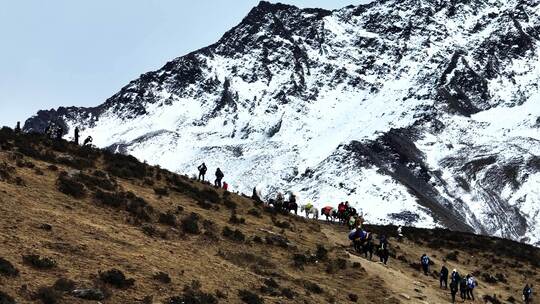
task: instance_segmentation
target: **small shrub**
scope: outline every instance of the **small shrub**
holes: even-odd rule
[[[125,206],[127,204],[127,200],[124,194],[123,193],[113,192],[115,193],[107,192],[98,189],[95,193],[94,196],[95,199],[103,204],[111,207],[118,208]]]
[[[58,171],[58,167],[55,165],[50,165],[46,168],[48,168],[48,170],[53,171]]]
[[[229,223],[237,225],[240,224],[245,224],[245,219],[241,217],[238,217],[234,212],[229,219]]]
[[[294,266],[299,269],[303,269],[305,264],[307,264],[308,260],[307,256],[305,254],[297,253],[293,255],[293,258]]]
[[[240,298],[244,303],[251,304],[262,304],[264,303],[264,299],[261,298],[261,297],[254,293],[250,291],[246,290],[239,290],[238,294]]]
[[[358,295],[351,293],[348,296],[348,297],[350,301],[355,303],[358,302]]]
[[[59,302],[62,298],[62,293],[61,293],[53,288],[49,287],[42,287],[40,288],[39,288],[36,294],[36,297],[44,304],[54,304],[59,303]]]
[[[101,189],[109,191],[113,191],[117,189],[117,184],[115,180],[109,179],[107,175],[101,171],[94,171],[94,175],[89,175],[82,173],[80,173],[75,176],[75,180],[85,185],[88,189],[92,190]]]
[[[352,268],[357,269],[362,268],[361,265],[361,263],[357,262],[353,262],[352,267]]]
[[[452,261],[458,261],[458,257],[459,253],[458,251],[454,251],[452,252],[451,252],[446,255],[446,259]]]
[[[204,198],[214,204],[218,204],[221,202],[221,198],[218,192],[217,192],[213,189],[205,189],[200,192],[200,196]]]
[[[261,237],[256,235],[256,236],[253,237],[253,241],[256,243],[261,244],[263,243],[263,241]]]
[[[227,197],[224,201],[224,203],[225,207],[232,210],[236,210],[237,206],[237,205],[234,201],[230,200],[230,199],[227,195]]]
[[[23,255],[23,261],[24,263],[32,266],[39,269],[50,269],[56,266],[58,264],[53,259],[46,257],[41,257],[38,255],[33,254],[31,255]]]
[[[159,216],[159,223],[160,223],[171,226],[176,226],[177,222],[176,216],[172,213],[170,212],[166,212],[168,213],[161,213]]]
[[[16,304],[14,298],[7,294],[1,291],[0,292],[0,303],[3,304]]]
[[[158,233],[157,229],[153,225],[144,223],[141,227],[141,228],[144,234],[145,234],[152,237],[157,235]]]
[[[191,213],[189,216],[185,217],[181,220],[181,226],[183,230],[185,233],[194,234],[199,234],[200,232],[199,224],[198,223],[199,217],[196,213]]]
[[[171,283],[171,279],[169,275],[167,273],[163,272],[157,272],[153,277],[153,279],[163,283],[166,284],[167,284]]]
[[[18,275],[19,273],[19,271],[14,267],[12,263],[5,259],[0,257],[0,274],[6,276],[10,277],[14,277]]]
[[[288,229],[292,226],[291,225],[288,221],[283,221],[275,220],[274,223],[275,226],[283,229]]]
[[[482,280],[487,283],[491,284],[495,284],[497,283],[497,279],[495,277],[488,273],[482,273]]]
[[[484,303],[499,304],[503,304],[503,302],[502,302],[498,299],[496,295],[491,296],[489,295],[484,295],[483,297]]]
[[[169,193],[168,189],[164,188],[154,188],[154,191],[156,195],[161,196],[168,196],[169,194]]]
[[[75,282],[69,279],[64,278],[60,278],[54,283],[53,288],[58,291],[66,292],[70,292],[75,289]]]
[[[317,294],[321,294],[323,293],[323,289],[317,284],[313,282],[307,281],[304,282],[304,288],[308,291]]]
[[[126,279],[126,278],[122,271],[121,271],[117,269],[113,269],[103,272],[99,272],[99,276],[100,280],[115,287],[120,288],[127,288],[133,286],[135,281],[134,279]]]
[[[248,211],[247,213],[252,216],[259,218],[263,217],[262,216],[259,210],[258,210],[254,208],[253,208],[249,210]]]
[[[169,304],[217,304],[218,302],[217,298],[210,293],[206,293],[201,290],[201,285],[199,281],[192,281],[191,285],[185,285],[182,296],[177,296],[169,298],[166,303]]]
[[[104,153],[104,158],[106,165],[106,170],[110,173],[116,176],[121,178],[130,179],[134,178],[139,179],[146,177],[147,173],[147,166],[139,161],[133,156],[107,152],[108,153]]]
[[[226,226],[223,228],[222,235],[225,237],[231,240],[238,242],[244,242],[245,240],[245,236],[239,229],[233,230]]]
[[[316,252],[316,256],[318,260],[326,260],[328,256],[328,250],[323,246],[319,244],[317,246]]]
[[[57,186],[59,191],[63,193],[71,196],[75,198],[83,198],[86,194],[86,190],[83,184],[69,177],[66,172],[62,172],[59,176],[57,180]]]
[[[288,299],[294,299],[294,298],[296,294],[289,288],[283,288],[281,291],[282,296],[286,297]]]

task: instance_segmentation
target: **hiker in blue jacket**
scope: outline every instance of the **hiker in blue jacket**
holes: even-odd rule
[[[428,275],[429,271],[429,267],[430,261],[429,257],[425,254],[423,254],[421,258],[421,263],[423,271],[425,275]]]

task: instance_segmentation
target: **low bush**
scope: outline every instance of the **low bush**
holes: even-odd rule
[[[326,260],[328,256],[328,250],[322,245],[318,244],[317,247],[316,252],[316,256],[318,260]]]
[[[104,160],[106,164],[106,170],[110,173],[118,177],[128,179],[136,178],[137,179],[143,179],[147,174],[147,166],[139,161],[134,157],[130,155],[125,155],[116,153],[106,152],[104,154]]]
[[[225,237],[231,240],[238,242],[244,242],[245,240],[245,236],[241,231],[237,229],[233,230],[231,229],[227,226],[226,226],[223,228],[222,235]]]
[[[292,298],[293,300],[296,295],[294,291],[293,291],[289,288],[283,288],[281,291],[281,295],[291,300]]]
[[[0,257],[0,275],[11,277],[14,277],[18,275],[19,273],[18,269],[15,268],[12,263],[5,259]]]
[[[115,180],[111,180],[104,172],[100,171],[94,171],[94,175],[89,175],[82,173],[80,173],[75,176],[75,180],[85,185],[88,189],[93,190],[100,189],[109,191],[113,191],[117,189],[117,184]]]
[[[323,293],[323,289],[317,284],[313,282],[307,281],[304,282],[304,288],[308,291],[317,294],[321,294]]]
[[[51,287],[40,287],[36,293],[36,298],[37,298],[44,304],[55,304],[60,302],[62,298],[62,293],[55,289]]]
[[[177,222],[176,216],[171,212],[170,211],[166,213],[160,213],[159,218],[159,223],[171,226],[176,226]]]
[[[83,198],[86,194],[86,189],[83,184],[69,176],[66,172],[62,172],[59,176],[57,180],[57,187],[59,191],[67,195],[69,195],[75,198]]]
[[[169,192],[167,188],[154,188],[154,193],[159,196],[168,196],[169,194]]]
[[[0,303],[3,304],[16,304],[16,303],[13,297],[12,297],[6,293],[2,291],[0,291]]]
[[[252,292],[247,290],[239,290],[238,294],[240,298],[244,303],[251,304],[262,304],[264,303],[264,299]]]
[[[492,296],[488,295],[484,295],[483,298],[484,303],[498,304],[502,304],[504,303],[500,301],[495,294]],[[512,301],[511,303],[513,303]]]
[[[228,195],[224,201],[224,203],[225,207],[231,210],[236,210],[237,206],[237,204],[233,201],[231,200],[229,196]]]
[[[213,295],[209,293],[206,293],[201,290],[201,285],[199,281],[192,281],[191,285],[185,285],[182,296],[177,296],[169,298],[166,302],[168,304],[217,304],[218,302],[217,298]]]
[[[76,285],[74,281],[66,278],[61,278],[57,280],[56,281],[53,286],[54,289],[59,291],[66,292],[70,292],[75,289],[75,285]]]
[[[255,209],[256,208],[251,208],[247,213],[252,216],[259,218],[263,217],[262,216],[259,210]]]
[[[38,255],[33,254],[29,255],[23,255],[23,262],[35,268],[42,269],[50,269],[56,267],[57,263],[51,258],[45,257],[41,257]]]
[[[240,224],[245,224],[245,219],[241,217],[238,217],[236,213],[232,213],[230,218],[229,219],[229,223],[237,225]]]
[[[458,251],[455,251],[451,252],[447,254],[446,254],[445,258],[450,261],[458,261],[458,257],[459,253]]]
[[[157,272],[153,277],[153,279],[165,284],[168,284],[172,281],[170,277],[167,273],[163,272]]]
[[[274,225],[277,227],[284,229],[288,229],[292,226],[291,225],[288,221],[284,221],[274,220]]]
[[[194,234],[200,234],[200,230],[198,222],[199,218],[199,217],[196,213],[192,213],[188,216],[184,217],[181,221],[181,226],[183,230],[185,233]]]
[[[349,300],[354,303],[358,302],[359,297],[358,296],[358,295],[351,293],[348,296]]]
[[[123,272],[117,269],[113,269],[103,272],[99,272],[99,276],[100,280],[115,287],[120,288],[128,288],[133,286],[135,281],[133,278],[127,279],[123,273]]]

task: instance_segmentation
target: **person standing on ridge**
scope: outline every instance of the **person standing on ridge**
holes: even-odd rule
[[[198,166],[199,175],[198,176],[198,180],[200,180],[204,181],[206,172],[207,172],[207,168],[204,162],[202,164]]]
[[[77,126],[74,131],[74,141],[76,145],[79,145],[79,129]]]
[[[443,283],[446,290],[448,288],[447,283],[448,285],[448,278],[449,272],[448,268],[444,265],[443,265],[440,272],[440,288],[443,288]]]
[[[215,173],[216,178],[215,183],[214,182],[215,187],[220,188],[222,187],[222,182],[221,182],[224,176],[223,172],[219,169],[221,168],[217,168],[217,169]]]
[[[421,260],[421,263],[423,271],[425,275],[428,275],[429,271],[429,267],[430,261],[429,257],[425,254],[423,254],[420,260]]]

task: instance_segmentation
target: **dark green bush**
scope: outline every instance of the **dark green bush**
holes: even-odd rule
[[[200,230],[198,222],[199,218],[198,214],[192,213],[188,216],[184,217],[181,221],[181,226],[183,230],[185,233],[194,234],[200,234]]]
[[[100,280],[115,287],[120,288],[125,288],[132,287],[134,284],[135,280],[131,278],[132,279],[127,279],[123,273],[122,271],[113,268],[113,269],[103,272],[99,272],[99,276]]]
[[[14,277],[18,275],[19,273],[19,271],[14,267],[12,263],[5,259],[0,257],[0,275],[2,275],[10,277]]]
[[[38,255],[33,254],[29,255],[23,255],[23,261],[24,263],[39,269],[50,269],[56,267],[57,263],[51,258],[45,257],[41,257]]]
[[[57,187],[59,191],[67,195],[69,195],[75,198],[83,198],[86,194],[86,190],[83,184],[70,177],[63,171],[59,176],[57,180]]]

